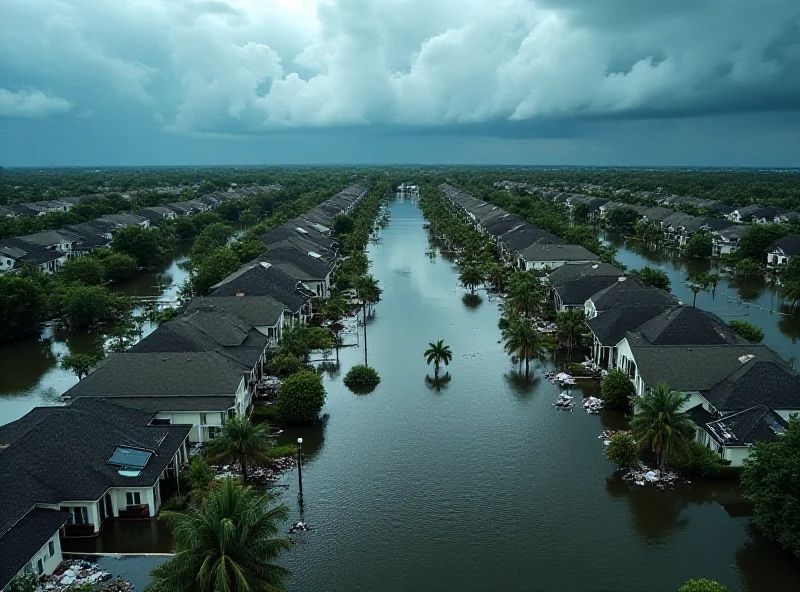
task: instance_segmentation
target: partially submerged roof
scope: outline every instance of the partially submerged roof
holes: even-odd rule
[[[255,327],[262,326],[272,327],[278,324],[283,314],[287,309],[286,305],[269,297],[262,297],[254,298],[230,296],[231,297],[199,297],[192,299],[187,309],[187,313],[202,308],[224,311],[240,318]]]
[[[259,297],[268,296],[285,305],[296,314],[313,295],[301,289],[299,280],[291,277],[268,262],[255,261],[247,264],[214,286],[210,297],[226,296],[241,297]]]

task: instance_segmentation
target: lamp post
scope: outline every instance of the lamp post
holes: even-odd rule
[[[298,447],[298,456],[297,460],[298,472],[298,478],[299,490],[298,497],[301,504],[303,497],[302,468],[302,447],[303,439],[298,437],[297,441]]]

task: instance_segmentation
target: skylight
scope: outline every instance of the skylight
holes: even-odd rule
[[[126,447],[118,446],[106,463],[124,468],[122,469],[140,470],[144,468],[153,454],[151,451],[144,450]]]
[[[307,254],[311,257],[315,259],[321,259],[322,257],[321,255],[315,252],[311,251]]]
[[[296,231],[301,234],[308,234],[308,231],[302,228],[298,227],[296,227]]]

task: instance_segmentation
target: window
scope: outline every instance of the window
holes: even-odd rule
[[[88,508],[83,506],[76,506],[72,508],[72,524],[85,524],[89,523],[88,514]]]
[[[126,492],[126,503],[128,506],[137,505],[141,505],[141,496],[140,492]]]
[[[49,541],[48,546],[49,556],[52,557],[55,555],[55,545],[53,541]]]
[[[36,564],[37,574],[42,575],[44,571],[43,566],[43,562],[41,558],[38,558]]]
[[[217,426],[209,426],[208,429],[209,439],[214,439],[219,436],[221,432],[221,428]]]

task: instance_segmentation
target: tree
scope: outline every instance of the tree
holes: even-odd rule
[[[354,365],[347,373],[343,380],[344,384],[352,390],[373,390],[380,382],[380,378],[377,372],[374,368],[364,365]]]
[[[29,278],[0,275],[0,328],[0,341],[7,341],[34,334],[38,331],[38,324],[43,318],[45,310],[45,301],[43,291],[35,281]]]
[[[484,282],[484,276],[477,264],[470,264],[463,267],[459,275],[459,280],[464,287],[470,290],[470,292],[474,294],[478,286]]]
[[[742,275],[745,277],[762,275],[766,268],[756,260],[748,258],[743,258],[738,261],[734,267],[734,275]]]
[[[741,476],[742,484],[746,496],[753,505],[754,513],[754,523],[765,535],[800,557],[800,469],[800,418],[796,415],[790,418],[787,428],[781,437],[772,442],[757,442],[752,446],[749,458],[745,461]]]
[[[718,285],[722,279],[721,276],[715,273],[708,273],[707,276],[708,282],[712,288],[712,299],[716,298],[715,297]]]
[[[210,490],[214,481],[214,472],[202,456],[196,455],[189,466],[182,475],[188,482],[191,489],[190,495],[198,502],[202,503]]]
[[[231,226],[223,223],[214,223],[203,229],[197,237],[192,247],[191,254],[192,259],[195,264],[199,264],[205,259],[209,257],[218,249],[226,246],[233,235],[233,230]]]
[[[705,290],[709,286],[710,281],[707,273],[698,273],[687,278],[689,283],[688,286],[693,294],[693,307],[696,307],[696,298],[698,293]]]
[[[434,374],[437,379],[440,369],[440,364],[443,363],[447,366],[452,360],[453,355],[449,346],[444,344],[443,340],[437,340],[439,341],[429,343],[429,348],[424,353],[427,365],[434,364]]]
[[[670,279],[666,272],[659,269],[647,266],[639,270],[634,270],[630,273],[635,276],[646,285],[652,287],[664,290],[668,292],[670,291]]]
[[[542,286],[539,276],[534,272],[520,272],[512,275],[509,284],[509,292],[505,304],[505,314],[509,313],[523,316],[529,318],[537,314],[541,308],[541,298]]]
[[[94,286],[103,284],[105,282],[106,270],[104,265],[101,261],[94,257],[88,256],[84,256],[67,261],[57,274],[59,278],[69,283],[78,283],[87,286]]]
[[[636,222],[639,218],[639,214],[632,208],[628,207],[614,208],[606,215],[605,219],[610,228],[617,231],[631,230]]]
[[[635,389],[626,372],[618,370],[610,370],[607,375],[603,378],[601,386],[601,395],[606,407],[626,412],[630,409],[633,401],[636,395]]]
[[[637,444],[635,439],[630,432],[626,431],[615,432],[611,437],[609,444],[605,451],[607,459],[622,468],[628,468],[634,466],[638,461],[639,453]]]
[[[730,326],[736,334],[753,343],[760,343],[764,337],[764,331],[760,328],[748,322],[734,320],[729,322]]]
[[[566,341],[568,352],[568,359],[571,359],[572,350],[575,343],[580,343],[585,328],[584,315],[582,310],[574,309],[568,309],[568,310],[557,313],[555,321],[559,338]]]
[[[367,339],[367,307],[379,301],[382,291],[374,277],[371,275],[362,275],[356,281],[356,292],[362,304],[364,331],[364,343],[365,365],[368,360]]]
[[[759,263],[765,261],[765,252],[769,246],[779,239],[785,237],[789,232],[789,228],[781,224],[751,224],[739,241],[739,247],[735,256],[741,260],[747,258]]]
[[[322,379],[317,373],[311,370],[304,370],[289,377],[280,385],[277,400],[277,412],[281,420],[292,423],[307,423],[317,419],[324,404],[326,394]]]
[[[273,563],[282,551],[292,546],[286,538],[277,538],[281,523],[288,519],[288,509],[285,505],[275,506],[274,494],[257,495],[248,487],[239,487],[232,479],[225,479],[221,486],[207,495],[204,503],[188,513],[162,512],[161,516],[168,524],[173,536],[175,556],[153,569],[151,573],[151,582],[144,588],[147,592],[273,592],[285,590],[282,581],[291,574],[288,570]]]
[[[61,368],[65,370],[73,372],[78,377],[79,381],[86,376],[95,364],[99,361],[100,357],[96,355],[81,353],[67,354],[61,361]]]
[[[528,319],[515,317],[510,320],[507,327],[503,331],[502,335],[505,342],[504,348],[507,353],[515,355],[521,360],[525,360],[525,376],[527,377],[529,373],[529,361],[539,356],[547,349],[548,343],[542,335],[535,328],[532,322]]]
[[[232,249],[225,247],[218,249],[200,263],[195,269],[191,279],[192,287],[194,294],[199,295],[204,295],[216,284],[229,275],[237,271],[240,266],[240,260]]]
[[[692,441],[697,427],[687,414],[681,411],[686,399],[681,393],[672,391],[664,384],[658,384],[654,390],[647,392],[636,400],[636,413],[630,424],[632,433],[642,450],[649,448],[656,455],[659,471],[664,472],[670,457],[679,456],[686,450],[688,442]]]
[[[124,281],[130,279],[138,269],[138,263],[135,258],[127,254],[114,252],[106,249],[95,251],[95,253],[102,263],[105,270],[105,274],[108,279],[112,281]]]
[[[287,353],[275,355],[269,362],[267,370],[271,374],[280,378],[286,378],[307,368],[305,365],[297,356]]]
[[[61,298],[62,311],[70,327],[77,329],[82,329],[92,327],[102,323],[109,322],[117,319],[129,310],[129,304],[125,299],[113,294],[103,287],[97,286],[79,286],[75,285],[69,287],[63,294]]]
[[[497,263],[493,263],[488,267],[487,274],[487,279],[496,291],[504,293],[508,279],[508,271],[506,267]]]
[[[345,316],[347,311],[347,304],[345,300],[341,295],[338,294],[328,299],[323,308],[323,317],[329,324],[329,328],[334,336],[333,342],[336,352],[337,363],[339,359],[339,349],[342,341],[340,334],[344,327],[341,322]]]
[[[687,256],[697,258],[707,258],[711,257],[713,249],[713,240],[711,234],[707,232],[696,232],[691,237],[686,246],[686,252]]]
[[[355,227],[355,221],[352,216],[345,214],[339,214],[333,218],[332,227],[332,231],[335,236],[340,236],[352,233]]]
[[[116,252],[128,255],[136,259],[139,267],[150,268],[164,262],[165,252],[159,241],[158,233],[154,230],[146,229],[139,226],[129,226],[115,233],[112,249]]]
[[[690,579],[680,588],[678,592],[729,592],[728,588],[713,580],[705,579]]]
[[[269,435],[269,424],[265,423],[254,425],[246,416],[234,416],[225,421],[220,434],[215,438],[207,442],[204,447],[209,461],[213,463],[232,462],[239,464],[241,470],[243,483],[246,484],[248,479],[248,466],[259,465],[265,465],[269,460],[269,449],[273,446],[273,442]]]

